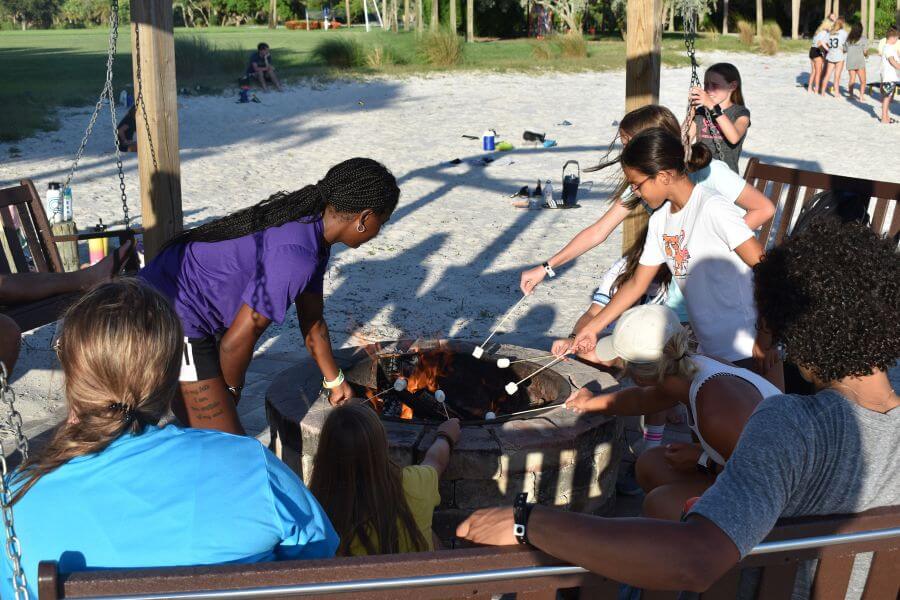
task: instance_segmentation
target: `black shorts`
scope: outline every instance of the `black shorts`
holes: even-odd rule
[[[885,98],[892,99],[897,89],[897,82],[882,82],[880,85],[882,97]]]
[[[219,359],[218,340],[212,336],[196,338],[185,337],[182,353],[182,362],[179,382],[194,382],[221,377],[221,369]]]
[[[821,49],[816,47],[811,47],[809,53],[809,59],[823,58],[824,55]]]

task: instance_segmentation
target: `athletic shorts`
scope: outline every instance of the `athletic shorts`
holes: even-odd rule
[[[207,337],[193,338],[185,337],[182,355],[182,361],[179,382],[194,382],[216,378],[222,376],[219,360],[219,355],[217,339],[211,335]]]
[[[897,89],[898,82],[881,82],[881,93],[883,98],[887,98],[892,99]]]
[[[823,58],[823,54],[821,49],[816,47],[811,47],[809,53],[809,58],[812,59]]]

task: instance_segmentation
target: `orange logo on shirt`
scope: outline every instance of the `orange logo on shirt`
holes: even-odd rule
[[[673,259],[673,275],[677,277],[682,277],[686,275],[687,268],[690,257],[689,251],[685,248],[680,247],[684,241],[685,235],[683,229],[678,236],[662,235],[665,253],[666,256]]]

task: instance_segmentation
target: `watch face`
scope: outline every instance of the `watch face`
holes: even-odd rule
[[[519,524],[515,524],[514,527],[514,534],[516,537],[520,537],[524,536],[525,532],[525,528],[524,525]]]

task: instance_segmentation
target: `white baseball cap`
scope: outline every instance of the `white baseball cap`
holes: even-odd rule
[[[682,330],[682,326],[675,312],[666,306],[650,304],[638,306],[625,311],[617,321],[613,334],[599,340],[595,348],[595,355],[602,361],[609,361],[619,358],[632,363],[654,363],[661,359],[665,345],[674,334]]]

